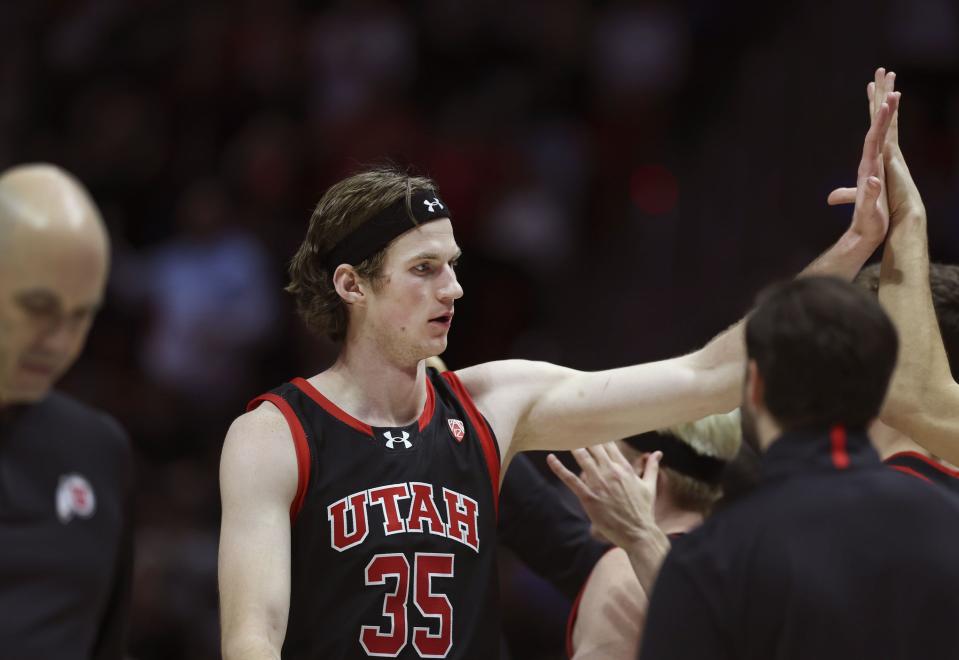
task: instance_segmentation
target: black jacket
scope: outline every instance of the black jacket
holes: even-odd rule
[[[949,494],[883,466],[865,434],[838,432],[830,434],[787,433],[774,443],[763,458],[763,475],[759,488],[674,544],[653,591],[640,657],[644,660],[736,658],[745,660],[859,658],[945,660],[959,658],[954,633],[959,614],[959,504]]]
[[[20,660],[118,660],[123,657],[128,616],[132,560],[132,538],[130,500],[132,469],[130,448],[126,434],[111,418],[62,395],[53,392],[37,404],[0,410],[0,656]]]

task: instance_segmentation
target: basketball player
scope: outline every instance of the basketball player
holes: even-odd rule
[[[925,209],[919,192],[910,174],[898,142],[898,112],[893,115],[884,150],[890,225],[881,265],[865,268],[857,278],[858,282],[875,292],[897,327],[902,345],[900,359],[892,380],[882,419],[870,433],[886,463],[896,469],[959,494],[959,471],[953,463],[959,462],[959,428],[954,420],[956,408],[949,403],[959,403],[959,386],[953,378],[959,367],[959,267],[929,263]],[[880,68],[867,88],[871,109],[875,107],[875,99],[893,91],[896,74]],[[829,195],[831,204],[852,201],[853,189],[840,189]]]
[[[531,449],[562,449],[608,441],[733,408],[739,403],[743,353],[741,322],[689,356],[592,374],[548,364],[514,360],[489,363],[442,375],[422,363],[445,349],[456,302],[463,294],[454,270],[459,255],[450,212],[431,180],[383,169],[357,174],[332,186],[316,205],[305,240],[292,262],[290,289],[307,324],[343,344],[334,366],[307,379],[296,379],[258,398],[228,431],[221,460],[220,480],[223,506],[219,566],[224,655],[228,658],[470,657],[497,657],[497,601],[493,579],[496,500],[501,472],[515,453]],[[852,226],[806,273],[832,273],[850,280],[883,239],[887,221],[879,206],[882,143],[897,99],[891,95],[867,133]]]
[[[596,465],[612,458],[611,454],[621,453],[636,476],[656,477],[653,495],[644,501],[643,516],[670,538],[682,535],[701,524],[721,495],[720,483],[724,465],[736,455],[740,442],[739,415],[737,411],[728,415],[717,415],[655,433],[649,433],[595,448],[596,452],[577,451],[577,457],[594,480]],[[604,516],[598,516],[599,532],[612,534],[623,546],[613,548],[602,557],[592,572],[571,612],[567,632],[567,652],[575,660],[625,660],[635,658],[647,609],[650,584],[640,584],[626,548],[633,548],[621,535],[621,529],[611,529],[603,524]],[[570,483],[574,493],[584,499],[585,485],[557,461],[550,459],[550,464],[564,482]],[[661,462],[647,460],[655,451],[662,455]]]
[[[0,381],[0,620],[0,655],[7,658],[118,659],[123,658],[132,557],[129,500],[132,460],[127,436],[111,418],[51,389],[78,357],[103,296],[108,267],[109,241],[98,210],[83,186],[69,174],[51,165],[23,165],[0,173],[0,354],[7,362]]]

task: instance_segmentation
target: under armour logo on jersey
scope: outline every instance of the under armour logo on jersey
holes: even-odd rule
[[[95,511],[96,501],[94,492],[89,482],[82,476],[76,473],[67,475],[61,476],[56,493],[56,506],[57,514],[61,522],[66,524],[75,516],[83,518],[90,518]]]
[[[394,438],[389,431],[388,431],[383,434],[387,439],[386,446],[390,449],[396,449],[395,443],[402,443],[404,449],[408,449],[412,448],[412,444],[408,439],[410,434],[405,431],[401,431],[401,436]]]
[[[441,210],[445,208],[442,204],[438,199],[439,198],[434,197],[433,201],[423,200],[423,204],[427,206],[430,213],[434,212],[434,206],[438,206]]]
[[[461,420],[448,418],[448,425],[453,436],[457,442],[461,442],[465,436],[465,425]]]

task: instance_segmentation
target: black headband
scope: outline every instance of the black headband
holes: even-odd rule
[[[671,435],[664,435],[657,432],[650,432],[624,439],[627,444],[639,452],[650,453],[661,450],[663,456],[660,464],[674,470],[679,473],[711,485],[719,485],[726,462],[718,458],[701,454],[697,452],[688,444]]]
[[[356,265],[383,249],[394,239],[409,230],[421,224],[443,218],[453,219],[446,204],[431,190],[413,191],[409,198],[409,207],[407,207],[407,197],[404,196],[368,220],[338,242],[322,259],[324,265],[331,273],[341,264]]]

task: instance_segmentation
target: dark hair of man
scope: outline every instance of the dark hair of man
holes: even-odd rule
[[[755,360],[764,383],[764,405],[784,430],[822,430],[839,424],[852,429],[863,429],[879,413],[896,360],[899,343],[894,327],[876,299],[855,285],[830,277],[809,277],[773,285],[759,294],[756,307],[747,322],[745,334],[748,359]]]
[[[341,341],[346,335],[348,316],[346,306],[333,286],[332,274],[323,262],[323,257],[345,237],[377,214],[404,197],[408,207],[411,194],[424,190],[438,191],[436,185],[429,178],[409,175],[393,166],[382,166],[355,174],[334,184],[323,194],[311,216],[306,236],[290,263],[289,270],[290,282],[285,290],[294,296],[298,313],[309,329],[334,341]],[[360,277],[370,282],[374,289],[379,285],[388,246],[353,266]]]
[[[930,264],[929,278],[933,302],[942,338],[948,357],[953,378],[959,380],[959,265],[935,264]],[[875,294],[879,291],[880,263],[865,267],[857,276],[854,282]]]

